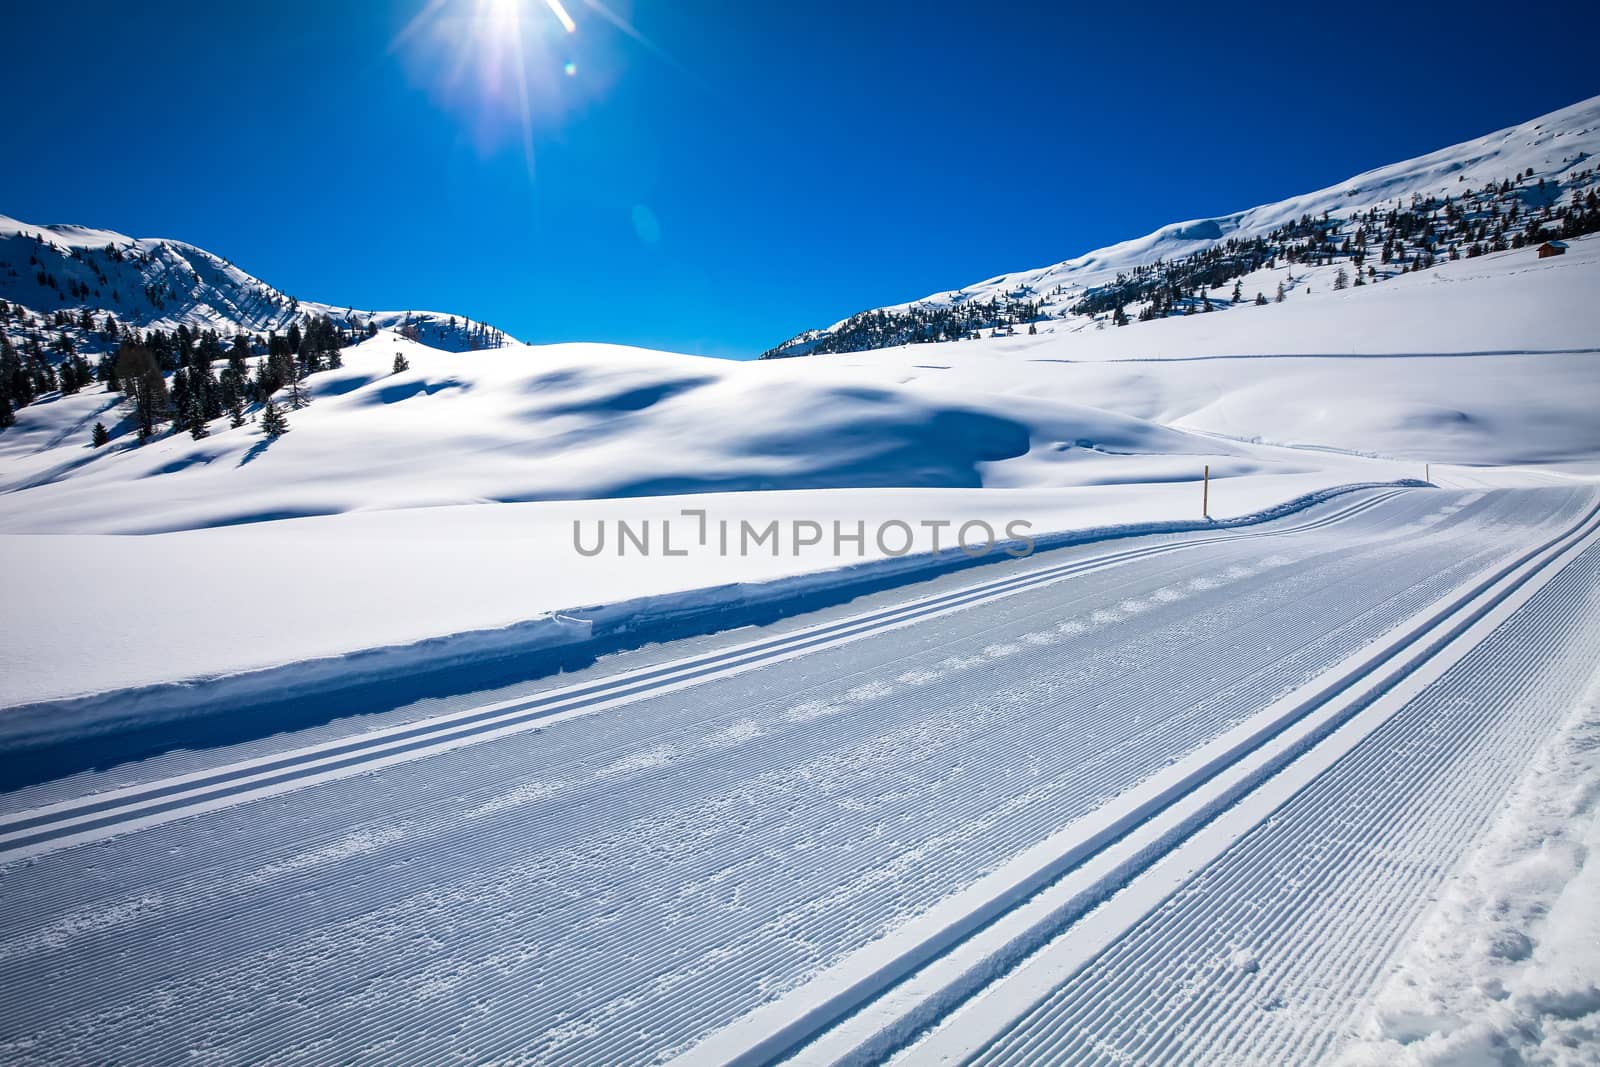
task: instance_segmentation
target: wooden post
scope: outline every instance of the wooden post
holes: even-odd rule
[[[1204,466],[1203,477],[1203,488],[1202,505],[1203,517],[1209,519],[1208,497],[1209,491],[1209,464]]]

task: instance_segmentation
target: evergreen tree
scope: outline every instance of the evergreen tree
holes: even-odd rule
[[[1276,293],[1275,302],[1280,303],[1284,302],[1285,298],[1285,290],[1283,282],[1281,280],[1278,284]]]
[[[241,334],[235,337],[228,354],[228,361],[226,373],[230,373],[241,383],[248,378],[249,370],[248,362],[252,353],[249,341],[245,335]]]
[[[244,408],[243,403],[241,398],[235,397],[229,409],[229,424],[230,428],[240,428],[245,422]]]
[[[118,351],[117,372],[125,392],[133,403],[139,437],[142,442],[155,434],[157,425],[166,417],[168,407],[168,394],[157,356],[151,349],[138,345],[124,345]]]
[[[289,394],[289,404],[292,410],[299,410],[308,404],[309,400],[302,386],[304,376],[298,363],[291,360],[287,367],[289,376],[288,386]]]
[[[105,445],[109,440],[109,433],[103,422],[97,422],[92,429],[92,447],[99,448]]]
[[[269,399],[262,413],[261,425],[264,435],[269,439],[275,439],[288,432],[289,428],[285,415],[275,402]]]
[[[1268,303],[1267,299],[1262,293],[1258,292],[1254,302],[1256,306],[1264,306]]]
[[[1335,291],[1345,290],[1349,283],[1349,277],[1347,272],[1344,268],[1340,268],[1337,273],[1334,280],[1333,287]]]
[[[209,428],[201,404],[201,399],[197,396],[191,399],[188,418],[190,436],[195,440],[200,440],[209,436]]]
[[[25,405],[33,400],[32,381],[27,374],[20,358],[8,335],[0,330],[0,396],[5,399],[5,420],[0,425],[8,426],[14,423],[14,411],[16,407]]]
[[[193,402],[195,398],[190,388],[190,374],[184,367],[180,366],[171,376],[169,386],[174,433],[188,430],[192,424],[191,417],[197,410]]]
[[[410,366],[408,361],[402,353],[397,352],[394,359],[392,373],[397,374],[409,370]]]

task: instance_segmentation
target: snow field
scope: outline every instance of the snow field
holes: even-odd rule
[[[1233,540],[1142,558],[740,674],[541,729],[536,746],[509,737],[223,809],[9,864],[1,943],[23,946],[63,914],[127,915],[52,948],[19,951],[7,972],[26,997],[0,1006],[0,1036],[35,1059],[81,1059],[109,1040],[132,1056],[273,1057],[286,1061],[369,1056],[630,1063],[684,1050],[749,1010],[752,996],[778,998],[1001,866],[1052,830],[1085,816],[1217,736],[1480,574],[1521,553],[1516,538],[1572,520],[1582,500],[1567,492],[1494,493],[1447,513],[1443,494],[1412,490],[1324,528],[1271,537],[1268,526]],[[130,912],[127,874],[158,904]],[[122,952],[127,966],[114,973],[78,964]],[[1392,527],[1437,516],[1401,538]]]

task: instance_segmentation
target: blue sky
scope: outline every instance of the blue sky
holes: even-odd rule
[[[800,330],[861,310],[1068,257],[1181,219],[1217,214],[1319,187],[1359,171],[1509,125],[1598,92],[1590,60],[1600,27],[1595,6],[1457,4],[1441,11],[1335,5],[972,4],[615,0],[605,9],[636,31],[628,35],[585,0],[565,0],[577,32],[566,34],[544,0],[523,0],[519,12],[532,120],[527,140],[507,81],[485,88],[506,32],[468,33],[482,0],[451,0],[395,44],[428,0],[220,5],[183,0],[130,4],[62,0],[8,5],[1,80],[12,165],[0,170],[0,211],[34,223],[75,222],[199,243],[296,296],[361,307],[432,308],[489,321],[528,341],[604,340],[722,356],[750,356]]]

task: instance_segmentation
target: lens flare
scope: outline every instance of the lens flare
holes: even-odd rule
[[[534,135],[539,128],[556,125],[583,102],[588,91],[572,53],[579,27],[560,0],[430,0],[396,37],[390,51],[400,51],[419,77],[447,108],[458,113],[469,123],[475,141],[486,154],[507,141],[519,142],[532,177]]]
[[[470,128],[475,142],[486,157],[506,142],[520,143],[532,178],[536,132],[560,126],[564,120],[601,96],[621,77],[629,52],[641,47],[685,75],[694,78],[628,21],[600,0],[581,0],[569,10],[572,0],[428,0],[391,43],[417,79],[449,110],[458,113]]]

